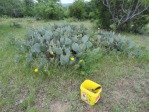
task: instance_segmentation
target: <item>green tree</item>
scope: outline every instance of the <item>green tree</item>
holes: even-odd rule
[[[41,2],[57,2],[61,0],[36,0],[40,3]]]
[[[25,15],[28,16],[33,16],[34,12],[34,1],[32,0],[24,0],[25,10]]]
[[[146,29],[145,31],[146,27],[145,29],[146,26],[149,22],[149,7],[148,10],[144,11],[143,13],[131,20],[127,22],[122,26],[120,30],[126,31],[129,32],[142,33],[146,33]]]
[[[76,18],[80,19],[84,19],[85,17],[85,4],[83,0],[76,0],[69,8],[70,16]]]
[[[85,15],[86,19],[97,19],[98,15],[98,9],[94,7],[96,7],[96,6],[95,2],[89,1],[91,2],[85,2]]]
[[[106,6],[109,13],[110,13],[112,22],[113,22],[114,27],[115,25],[115,30],[119,30],[124,24],[140,15],[146,10],[149,8],[149,4],[148,6],[146,2],[149,0],[101,0],[104,6]]]
[[[98,17],[95,18],[99,21],[96,21],[99,28],[100,27],[106,29],[118,30],[127,31],[137,32],[141,29],[148,23],[149,23],[149,15],[148,11],[149,9],[147,3],[149,0],[92,0],[91,2],[95,4],[94,7],[94,9],[97,9],[98,11],[96,14]]]
[[[37,3],[35,8],[36,14],[36,15],[41,17],[45,19],[62,19],[64,15],[64,12],[62,6],[61,6],[58,4],[54,2],[50,2],[46,3],[47,2],[40,2],[42,3]]]
[[[7,15],[11,17],[23,17],[23,15],[24,9],[23,4],[21,0],[0,0],[0,15]]]
[[[99,27],[105,29],[110,29],[110,27],[111,23],[112,25],[111,16],[109,12],[106,7],[106,6],[103,5],[101,1],[102,0],[91,0],[90,5],[91,3],[90,7],[91,5],[91,10],[90,15],[89,13],[90,18],[96,19],[95,23],[96,27]]]

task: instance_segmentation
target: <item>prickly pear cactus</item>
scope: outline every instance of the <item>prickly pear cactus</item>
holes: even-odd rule
[[[127,55],[128,57],[133,56],[138,56],[138,55],[138,53],[141,57],[141,48],[139,53],[138,52],[137,54],[136,51],[138,48],[137,49],[133,41],[132,42],[129,38],[123,37],[120,35],[116,36],[114,32],[98,31],[96,38],[96,45],[100,47],[106,48],[108,52],[109,51],[115,50],[122,53],[123,54]]]
[[[23,59],[26,58],[26,62],[29,64],[42,69],[48,68],[52,65],[60,66],[69,65],[73,65],[86,62],[86,64],[88,59],[89,61],[89,57],[87,60],[87,53],[90,58],[90,53],[98,58],[98,53],[100,50],[98,49],[103,49],[109,52],[113,50],[113,51],[117,51],[123,53],[121,54],[126,54],[129,56],[135,55],[137,57],[141,56],[142,50],[141,52],[141,48],[135,49],[135,46],[133,42],[128,39],[121,36],[117,36],[112,32],[105,32],[99,31],[96,33],[89,31],[82,25],[78,26],[72,25],[66,23],[62,23],[64,24],[58,25],[54,24],[53,26],[44,27],[33,30],[28,31],[28,35],[26,35],[26,38],[19,43],[18,42],[17,49],[20,48],[19,51],[22,55]],[[95,60],[95,57],[90,59]],[[35,71],[38,72],[37,68]],[[17,59],[19,59],[18,56]]]
[[[30,30],[28,33],[28,34],[25,39],[22,43],[22,47],[25,48],[26,59],[27,63],[37,64],[35,65],[39,67],[37,68],[41,68],[45,66],[50,64],[67,65],[71,64],[71,65],[79,62],[81,58],[82,54],[86,53],[88,50],[92,50],[94,49],[93,44],[87,30],[82,24],[79,26],[72,25],[65,23],[61,24],[63,25],[58,25],[54,24],[53,26],[39,28],[35,30]]]

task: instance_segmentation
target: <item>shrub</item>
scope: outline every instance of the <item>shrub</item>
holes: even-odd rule
[[[2,15],[1,17],[5,19],[8,19],[10,17],[6,15]]]
[[[79,19],[84,19],[85,17],[85,3],[81,0],[77,0],[79,1],[75,1],[69,8],[69,13],[70,17],[73,17]]]
[[[13,22],[9,25],[12,27],[21,28],[22,27],[20,23],[14,22]]]
[[[6,15],[10,17],[23,17],[24,15],[23,16],[24,10],[24,8],[22,3],[21,0],[0,0],[0,16],[5,15]]]
[[[93,10],[90,14],[91,17],[95,19],[95,23],[96,23],[95,27],[97,28],[100,27],[102,29],[108,29],[109,31],[110,27],[110,26],[112,23],[111,15],[108,10],[106,6],[103,5],[101,0],[92,0],[91,2],[93,5],[94,6],[92,10]]]
[[[35,7],[35,14],[38,18],[51,19],[57,19],[55,20],[59,19],[63,19],[64,15],[64,12],[62,6],[61,6],[58,4],[54,2],[50,2],[46,3],[45,2],[41,3],[38,3]]]
[[[74,20],[74,18],[65,18],[64,20],[67,22],[73,22]]]
[[[34,0],[23,0],[24,8],[24,14],[25,16],[29,16],[33,17],[34,15],[34,4],[35,6]]]
[[[146,26],[149,22],[149,17],[148,12],[149,14],[149,7],[148,10],[144,11],[143,13],[132,20],[123,25],[124,26],[120,29],[123,31],[124,29],[124,31],[138,33],[143,34],[147,33],[147,29]]]
[[[107,2],[109,2],[110,10],[101,2],[105,0],[92,0],[91,2],[95,4],[94,7],[93,13],[89,14],[93,17],[97,17],[94,19],[98,20],[98,24],[97,22],[96,27],[101,27],[99,28],[110,30],[108,29],[115,31],[123,31],[130,32],[141,33],[145,31],[145,28],[144,28],[149,22],[149,15],[148,17],[149,12],[149,8],[143,12],[141,13],[137,16],[135,14],[136,12],[132,12],[135,10],[131,10],[134,8],[130,8],[130,3],[132,3],[134,2],[134,7],[136,6],[137,8],[137,3],[139,4],[138,10],[137,10],[138,12],[144,8],[142,1],[138,2],[135,2],[133,0],[125,1],[127,2],[123,3],[124,7],[127,11],[126,12],[121,9],[121,5],[123,1],[117,0],[112,0]],[[116,25],[117,23],[121,24],[120,26]],[[99,11],[95,11],[96,8]],[[126,18],[125,17],[130,18],[128,19],[124,19]],[[128,12],[131,12],[129,15]],[[123,17],[124,17],[124,18],[120,18]],[[125,20],[127,21],[122,21]],[[141,7],[142,5],[142,9]],[[95,16],[94,14],[95,12]],[[125,14],[126,13],[128,14]],[[133,16],[130,16],[131,15]]]

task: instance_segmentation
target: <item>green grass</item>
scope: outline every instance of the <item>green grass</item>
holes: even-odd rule
[[[103,89],[101,96],[101,100],[95,106],[91,107],[94,111],[93,112],[105,111],[112,112],[124,112],[122,111],[131,112],[149,112],[149,95],[149,63],[132,58],[121,57],[112,55],[112,54],[104,57],[97,62],[92,64],[92,68],[90,74],[85,76],[79,76],[77,71],[72,68],[55,68],[51,69],[48,78],[42,74],[35,74],[32,69],[23,64],[15,63],[14,57],[17,53],[13,45],[8,44],[8,41],[11,36],[17,39],[23,38],[26,33],[28,29],[34,28],[55,23],[62,23],[59,21],[36,21],[31,18],[26,18],[24,19],[1,19],[0,22],[0,110],[3,112],[7,111],[10,112],[14,111],[33,112],[81,112],[86,104],[80,100],[80,84],[86,79],[90,79],[96,82],[101,84]],[[126,33],[122,35],[126,35],[129,37],[139,45],[144,46],[149,50],[149,37],[140,35],[128,34]],[[20,28],[10,27],[10,24],[14,21],[19,23],[23,26]],[[88,21],[83,22],[83,23],[87,26],[85,27],[92,28],[92,24]],[[80,24],[81,22],[76,23],[71,24]]]

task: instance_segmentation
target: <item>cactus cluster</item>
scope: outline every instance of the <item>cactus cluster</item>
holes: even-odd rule
[[[80,61],[80,59],[81,55],[87,51],[87,50],[92,49],[93,45],[89,36],[88,33],[87,29],[85,28],[83,24],[82,24],[79,26],[72,25],[65,23],[64,23],[60,25],[53,24],[55,25],[47,27],[41,28],[39,28],[33,31],[34,30],[30,30],[25,40],[22,44],[21,47],[22,45],[21,49],[24,49],[27,54],[26,57],[27,62],[30,63],[38,59],[39,64],[40,62],[39,67],[40,67],[44,66],[46,63],[50,63],[54,62],[59,64],[62,65],[69,64],[73,64]]]
[[[98,31],[96,38],[96,45],[102,47],[106,48],[106,50],[111,51],[111,50],[115,50],[120,52],[128,56],[136,56],[138,57],[142,55],[142,48],[140,47],[137,48],[134,43],[134,42],[129,39],[130,38],[122,37],[119,33],[118,37],[114,32]]]
[[[84,27],[83,24],[79,26],[68,24],[64,22],[63,24],[57,25],[56,24],[48,26],[49,27],[44,27],[33,30],[29,30],[27,35],[25,39],[18,44],[19,51],[24,54],[26,54],[26,59],[27,63],[32,64],[36,67],[39,68],[44,68],[49,67],[50,64],[55,65],[68,65],[77,64],[75,63],[82,65],[79,63],[86,63],[87,65],[87,61],[91,58],[91,60],[95,60],[96,58],[100,58],[98,54],[102,54],[103,53],[99,53],[100,49],[104,49],[109,52],[115,50],[123,54],[130,56],[136,56],[138,57],[142,55],[142,49],[141,47],[137,48],[136,47],[132,41],[131,41],[127,38],[120,36],[121,35],[118,36],[112,32],[106,32],[98,31],[97,33],[93,32],[92,32]],[[92,59],[92,55],[97,56],[93,58]]]

